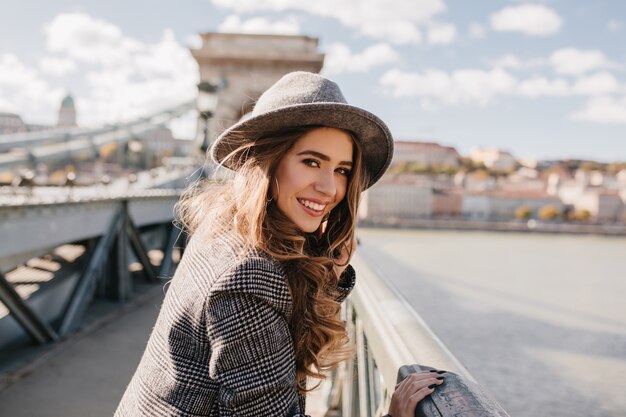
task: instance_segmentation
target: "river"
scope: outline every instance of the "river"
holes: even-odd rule
[[[385,278],[398,290],[477,379],[493,394],[512,417],[626,417],[626,238],[585,235],[558,235],[517,233],[437,231],[362,228],[358,231],[362,253],[385,273]]]

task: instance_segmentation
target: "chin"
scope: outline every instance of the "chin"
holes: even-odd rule
[[[319,228],[319,224],[315,226],[311,225],[295,225],[299,228],[298,229],[305,233],[312,233],[318,230]]]

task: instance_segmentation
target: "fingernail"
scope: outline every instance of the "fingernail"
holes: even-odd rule
[[[435,379],[439,380],[443,380],[446,378],[444,377],[438,377]]]
[[[441,374],[443,374],[447,372],[445,371],[439,370],[441,371],[436,371],[436,373]]]
[[[428,386],[429,389],[433,389],[438,385],[436,384],[430,384],[432,385]]]
[[[428,372],[434,373],[438,373],[439,371],[435,369],[431,370]]]

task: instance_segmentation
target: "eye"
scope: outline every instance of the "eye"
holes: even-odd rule
[[[319,161],[318,161],[314,159],[308,159],[308,158],[301,161],[306,165],[312,167],[319,167],[320,165]]]
[[[345,176],[349,176],[351,172],[351,170],[344,168],[340,168],[342,167],[336,169],[336,171],[340,174]]]

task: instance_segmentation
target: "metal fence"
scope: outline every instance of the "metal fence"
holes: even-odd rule
[[[132,258],[139,263],[147,282],[160,282],[159,276],[169,277],[173,267],[172,252],[179,241],[180,231],[171,224],[174,217],[173,207],[180,193],[168,191],[150,191],[135,196],[57,204],[37,204],[18,206],[0,206],[0,300],[9,314],[0,317],[0,349],[27,334],[35,343],[42,344],[53,342],[68,334],[79,325],[89,304],[94,296],[122,302],[129,299],[134,288],[128,266]],[[32,279],[27,276],[12,283],[5,272],[36,257],[52,253],[57,246],[78,243],[84,247],[84,254],[74,261],[75,276],[58,278],[62,282],[32,293],[21,291],[24,286],[39,286],[35,278],[38,272],[37,266],[23,274],[33,273]],[[162,251],[162,260],[157,267],[149,259],[146,243]]]

